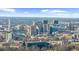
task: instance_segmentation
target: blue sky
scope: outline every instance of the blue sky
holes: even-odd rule
[[[8,16],[13,17],[58,17],[71,18],[79,18],[79,8],[0,8],[0,16],[5,16],[10,17]]]

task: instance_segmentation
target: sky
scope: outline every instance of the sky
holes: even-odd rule
[[[0,8],[0,16],[11,17],[57,17],[70,18],[79,18],[79,8]]]

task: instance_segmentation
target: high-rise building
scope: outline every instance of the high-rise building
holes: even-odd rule
[[[54,19],[50,19],[52,20],[49,20],[49,24],[51,25],[54,24]]]
[[[36,22],[35,24],[37,27],[39,34],[42,34],[43,32],[43,24],[40,20],[39,22]]]
[[[53,29],[51,25],[50,28],[49,34],[52,35],[52,31]]]
[[[36,35],[37,34],[36,31],[36,26],[31,26],[31,35]]]
[[[7,44],[11,39],[12,41],[12,34],[11,30],[10,26],[11,28],[10,24],[11,26],[10,22],[10,18],[8,21],[8,28],[6,32],[6,40]]]
[[[31,26],[27,25],[27,35],[30,36],[31,36]]]
[[[37,27],[34,21],[33,20],[33,24],[31,26],[31,35],[37,35]]]
[[[47,33],[49,29],[48,22],[49,21],[45,20],[43,22],[43,32],[46,33]]]
[[[52,25],[50,27],[49,33],[51,36],[53,32],[54,33],[58,31],[58,28]]]
[[[58,20],[54,20],[54,24],[58,24]]]

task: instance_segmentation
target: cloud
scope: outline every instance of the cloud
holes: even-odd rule
[[[78,13],[74,13],[70,11],[63,10],[57,9],[51,10],[53,9],[44,9],[39,11],[41,12],[35,12],[37,13],[32,12],[34,13],[28,11],[18,12],[17,13],[16,9],[11,9],[13,8],[9,9],[11,8],[4,8],[2,9],[1,7],[0,12],[0,16],[8,16],[21,17],[64,17],[68,18],[66,17],[71,18],[79,18],[79,11]]]
[[[53,10],[50,12],[59,12],[57,13],[62,12],[66,12],[68,11],[60,10]]]
[[[46,9],[39,11],[42,13],[51,13],[49,14],[54,13],[67,13],[69,11],[61,10],[53,10]]]
[[[45,10],[41,10],[41,12],[48,12],[50,10],[47,9],[43,9]]]
[[[7,12],[15,12],[15,9],[10,8],[12,9],[8,8],[0,8],[0,11]]]
[[[60,13],[58,14],[52,14],[52,17],[59,17],[70,18],[79,18],[79,13]]]
[[[79,18],[79,13],[74,13],[70,11],[65,10],[53,9],[55,10],[45,9],[43,10],[41,10],[41,16],[48,17],[64,17],[68,18],[66,17],[71,18]]]

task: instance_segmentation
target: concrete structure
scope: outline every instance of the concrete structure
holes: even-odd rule
[[[11,25],[10,23],[10,19],[8,19],[8,28],[6,32],[6,43],[8,43],[11,39],[12,41],[12,34],[10,26],[11,28],[10,24]]]

